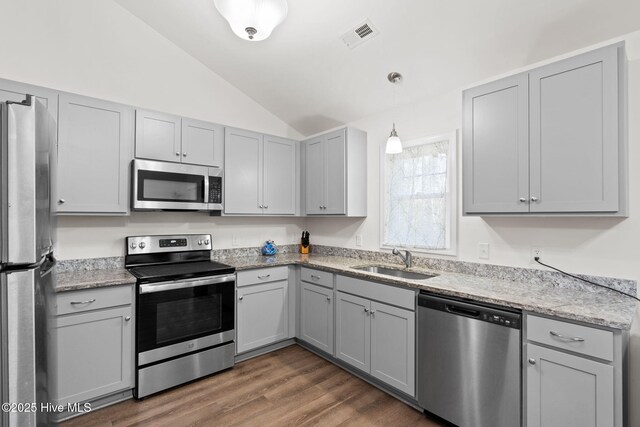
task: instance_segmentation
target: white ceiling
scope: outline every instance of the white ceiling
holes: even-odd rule
[[[213,0],[114,0],[136,16],[303,134],[308,135],[424,98],[441,94],[525,65],[640,29],[640,0],[289,0],[289,15],[268,40],[252,43],[237,38],[214,7]],[[351,51],[338,37],[368,17],[381,34]],[[404,76],[404,83],[395,89],[385,78],[390,71],[400,71]]]

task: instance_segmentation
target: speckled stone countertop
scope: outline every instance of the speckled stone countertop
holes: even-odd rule
[[[436,277],[424,280],[411,280],[392,277],[353,269],[352,267],[371,265],[388,265],[395,268],[402,268],[400,264],[391,264],[353,258],[334,256],[287,254],[270,257],[261,256],[247,257],[221,257],[215,259],[243,270],[272,266],[296,264],[393,285],[429,291],[438,294],[470,299],[519,309],[530,312],[544,314],[619,329],[629,329],[637,306],[635,300],[605,289],[600,289],[593,286],[561,287],[554,284],[532,284],[451,272],[444,272],[412,267],[410,271],[438,274]]]
[[[136,278],[129,273],[125,268],[112,268],[108,269],[82,270],[60,272],[56,274],[56,278],[54,292],[62,292],[86,289],[113,286],[133,284],[136,283]]]

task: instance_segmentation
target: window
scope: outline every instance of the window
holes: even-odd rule
[[[456,133],[446,134],[403,142],[403,152],[399,154],[385,154],[383,147],[381,164],[382,174],[381,232],[383,248],[401,247],[419,251],[452,255],[456,254],[456,158]]]

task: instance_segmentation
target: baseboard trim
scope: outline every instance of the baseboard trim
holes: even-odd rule
[[[296,340],[292,338],[272,344],[253,350],[243,353],[239,354],[235,356],[235,363],[238,363],[259,356],[296,344]]]

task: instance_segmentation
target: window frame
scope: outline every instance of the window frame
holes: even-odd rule
[[[426,137],[416,138],[402,143],[403,147],[410,147],[432,143],[440,142],[445,140],[449,141],[449,148],[447,165],[449,214],[448,221],[450,233],[449,239],[450,247],[446,249],[429,249],[398,245],[394,246],[386,245],[384,241],[384,228],[386,197],[386,184],[385,180],[386,172],[386,152],[385,154],[386,138],[382,143],[380,147],[380,195],[379,218],[379,245],[382,250],[391,250],[396,247],[414,252],[428,254],[452,256],[457,256],[457,233],[458,205],[459,205],[457,188],[458,170],[457,158],[458,142],[458,130],[448,132]]]

